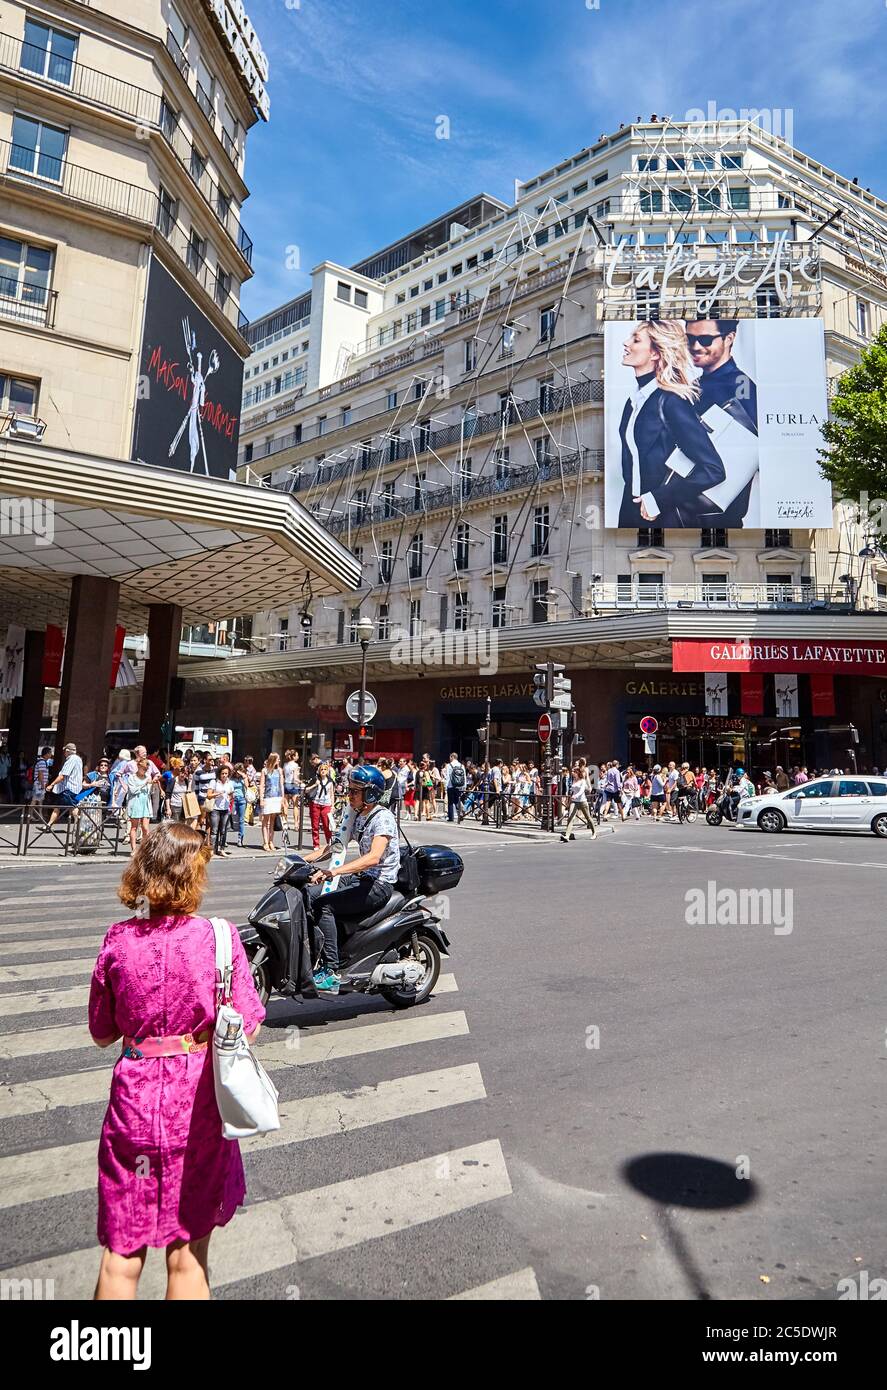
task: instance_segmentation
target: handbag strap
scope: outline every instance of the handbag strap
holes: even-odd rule
[[[214,917],[209,919],[214,932],[215,944],[216,990],[219,1004],[225,1004],[231,1000],[231,983],[233,971],[231,931],[230,926],[224,919]]]

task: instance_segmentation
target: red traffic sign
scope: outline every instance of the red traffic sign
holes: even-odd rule
[[[544,713],[539,718],[537,726],[538,737],[541,742],[546,743],[550,740],[552,732],[552,720],[550,714]]]
[[[640,729],[643,734],[648,735],[654,735],[658,730],[658,722],[653,716],[646,716],[640,720]]]

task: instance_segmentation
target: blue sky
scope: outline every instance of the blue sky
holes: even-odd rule
[[[309,287],[311,268],[324,258],[349,265],[481,190],[512,202],[514,178],[526,179],[639,115],[668,114],[677,119],[693,108],[765,108],[789,114],[795,146],[887,197],[887,143],[885,139],[886,0],[597,0],[496,0],[253,0],[248,9],[270,60],[271,123],[255,125],[248,140],[246,226],[255,243],[255,277],[244,290],[244,311],[253,318]],[[449,117],[449,140],[435,135],[440,116]],[[299,270],[286,265],[290,247],[298,247]]]

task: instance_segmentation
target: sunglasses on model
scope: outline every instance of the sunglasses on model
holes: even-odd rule
[[[697,344],[703,347],[710,347],[715,340],[722,337],[720,333],[712,334],[701,334],[699,335],[688,333],[687,338],[689,345]]]

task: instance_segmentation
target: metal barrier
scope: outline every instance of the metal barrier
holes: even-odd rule
[[[115,857],[119,851],[124,821],[122,814],[108,807],[47,805],[32,802],[0,805],[0,852],[5,850],[18,857],[54,848],[65,857],[97,852],[105,846]],[[58,812],[57,820],[52,820],[53,812]]]

